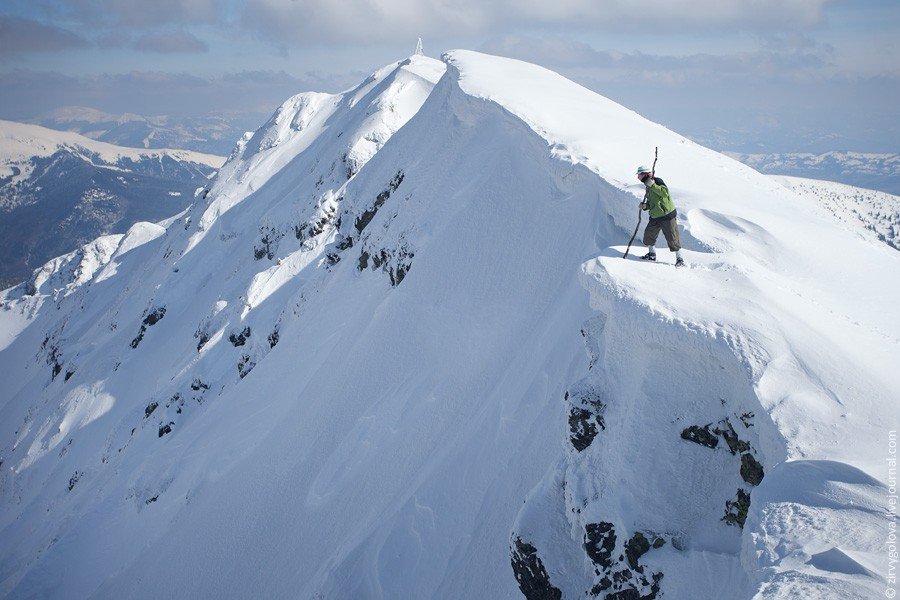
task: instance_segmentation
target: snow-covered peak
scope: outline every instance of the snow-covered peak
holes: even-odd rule
[[[357,138],[373,135],[372,129],[379,126],[397,128],[412,116],[427,96],[433,86],[444,72],[444,66],[438,61],[422,56],[414,56],[402,61],[387,65],[376,71],[361,84],[341,94],[331,94],[312,92],[300,93],[284,102],[267,122],[250,138],[242,155],[245,160],[252,155],[272,148],[300,135],[309,143],[327,126],[344,125],[349,119],[344,114],[338,115],[339,123],[329,117],[340,108],[346,113],[362,101],[366,104],[356,113],[364,113],[366,118],[363,123],[351,123],[363,127],[352,132]],[[316,128],[311,132],[305,131],[312,127]],[[393,114],[385,114],[384,109]]]
[[[1,533],[9,550],[1,555],[0,592],[16,596],[183,596],[421,598],[612,597],[734,598],[867,597],[883,583],[876,570],[887,520],[877,507],[887,490],[878,481],[886,420],[895,417],[897,331],[897,251],[847,231],[828,211],[753,170],[696,144],[544,68],[466,51],[453,51],[441,63],[419,56],[390,65],[341,95],[301,95],[288,101],[262,130],[244,139],[205,199],[179,218],[130,232],[134,244],[74,291],[21,318],[29,297],[5,298],[3,316],[19,332],[0,355],[3,370],[20,376],[0,380]],[[676,205],[688,269],[675,270],[665,249],[658,264],[621,258],[643,190],[632,174],[654,149]]]
[[[202,220],[204,226],[261,187],[302,153],[311,152],[325,156],[338,156],[339,163],[332,163],[319,181],[313,180],[321,190],[336,190],[346,183],[418,110],[444,72],[444,65],[439,61],[423,56],[414,56],[405,60],[389,64],[375,72],[359,85],[341,94],[301,93],[287,100],[260,129],[247,139],[240,142],[213,186],[210,206]]]

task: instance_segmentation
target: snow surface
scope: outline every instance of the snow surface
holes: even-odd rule
[[[847,226],[865,237],[883,242],[900,251],[900,197],[887,193],[834,182],[787,176],[772,176],[775,180],[799,195],[806,197],[830,211]]]
[[[242,139],[208,194],[178,219],[136,226],[127,235],[47,264],[39,285],[13,287],[2,295],[0,364],[6,376],[0,383],[0,594],[15,597],[521,598],[510,562],[516,539],[533,545],[551,584],[566,598],[581,597],[617,573],[620,588],[652,593],[641,577],[659,573],[660,598],[870,598],[883,593],[887,568],[886,433],[897,426],[900,254],[847,229],[830,209],[733,160],[708,150],[542,67],[466,51],[453,51],[441,62],[418,55],[384,68],[344,95],[302,94],[288,100],[264,127]],[[688,269],[633,260],[621,260],[643,189],[631,174],[655,147],[678,210]],[[725,424],[738,436],[739,452],[730,452],[722,433],[713,449],[685,440],[684,430]],[[640,534],[657,542],[625,576],[627,542]],[[750,494],[744,527],[722,520],[738,489]],[[615,533],[606,566],[588,537],[603,522]],[[572,441],[573,414],[595,425],[596,435],[579,451]],[[751,458],[765,473],[756,486],[742,469]]]

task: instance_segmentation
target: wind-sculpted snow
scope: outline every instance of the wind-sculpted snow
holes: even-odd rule
[[[897,349],[896,283],[882,277],[898,267],[896,251],[855,237],[814,204],[737,162],[706,150],[555,74],[525,63],[459,51],[440,62],[418,56],[385,68],[343,95],[301,94],[286,102],[263,129],[242,139],[205,199],[177,218],[130,232],[81,280],[61,263],[36,286],[6,291],[1,323],[13,333],[0,358],[6,377],[0,385],[0,593],[16,597],[117,597],[533,598],[786,597],[807,585],[820,597],[863,597],[883,585],[874,532],[888,523],[876,504],[888,491],[878,482],[896,381],[889,364]],[[620,259],[642,192],[631,173],[659,144],[660,166],[678,206],[690,270]]]
[[[898,308],[885,300],[899,291],[896,277],[887,282],[879,273],[896,273],[900,264],[892,250],[872,246],[843,229],[816,200],[784,193],[766,178],[642,119],[555,75],[529,65],[477,58],[463,52],[450,58],[459,65],[461,88],[497,102],[530,124],[557,153],[617,184],[640,159],[639,144],[658,143],[661,157],[658,173],[667,177],[679,209],[693,268],[685,272],[621,260],[618,248],[601,249],[599,258],[584,263],[584,283],[605,325],[585,328],[594,372],[578,389],[590,382],[599,390],[592,402],[571,403],[574,415],[602,409],[603,427],[585,453],[570,450],[563,477],[567,503],[556,507],[585,538],[571,541],[589,548],[591,526],[603,525],[618,535],[609,552],[627,554],[628,544],[637,533],[669,542],[646,554],[647,564],[623,559],[600,565],[585,582],[563,577],[560,586],[574,581],[570,595],[589,589],[598,594],[621,592],[652,598],[655,573],[663,574],[661,590],[675,596],[786,597],[807,585],[820,597],[867,597],[885,587],[886,556],[880,552],[873,519],[887,532],[887,488],[882,486],[882,512],[848,516],[837,506],[817,507],[817,541],[801,524],[779,516],[778,543],[758,515],[802,510],[802,501],[787,507],[768,504],[769,495],[799,496],[805,480],[767,483],[763,473],[777,473],[798,459],[828,460],[822,481],[842,481],[842,469],[865,470],[872,486],[883,473],[889,431],[896,422],[896,381],[888,362],[898,349]],[[550,574],[571,572],[576,567],[551,565],[559,550],[536,512],[527,510],[516,531],[533,529],[533,535],[515,534],[535,545]],[[883,570],[830,570],[812,556],[833,546]],[[709,424],[719,427],[730,452],[690,444],[679,432]],[[741,553],[741,538],[773,548],[766,564],[757,564],[752,543]],[[570,110],[551,110],[553,99],[564,97]],[[544,504],[545,487],[538,487],[531,501]],[[517,85],[492,86],[501,73]],[[613,205],[620,197],[601,192],[600,201]],[[709,552],[721,563],[709,570]],[[861,496],[846,504],[872,504]],[[762,498],[753,503],[757,484]]]

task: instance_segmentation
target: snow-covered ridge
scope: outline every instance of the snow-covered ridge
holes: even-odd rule
[[[255,177],[250,189],[259,187],[296,155],[307,150],[325,131],[335,130],[335,143],[346,149],[341,159],[346,181],[416,112],[444,71],[442,63],[422,56],[413,56],[382,68],[357,87],[341,94],[301,93],[287,100],[260,129],[238,144],[216,183],[221,188],[252,170]],[[351,110],[361,102],[366,107],[362,110]],[[338,140],[344,133],[348,129],[350,138]]]
[[[27,172],[17,173],[27,168],[27,164],[33,157],[47,157],[63,149],[84,155],[86,159],[97,160],[106,166],[115,165],[124,159],[136,161],[148,158],[158,158],[169,156],[177,160],[202,164],[212,168],[219,168],[225,160],[221,157],[186,150],[168,149],[133,149],[97,141],[72,132],[58,131],[39,126],[10,121],[0,120],[0,179],[12,176],[16,179],[27,177]]]
[[[506,59],[455,50],[441,63],[418,56],[386,68],[343,95],[303,95],[290,99],[261,130],[243,139],[204,200],[164,226],[141,228],[128,247],[50,303],[40,294],[4,295],[0,324],[23,324],[0,357],[2,370],[20,375],[0,381],[0,593],[16,596],[99,597],[203,596],[364,598],[667,597],[864,597],[879,587],[878,554],[887,517],[879,509],[880,442],[897,382],[889,363],[898,346],[896,284],[883,276],[898,269],[898,253],[847,231],[831,213],[743,165],[699,146],[545,69]],[[631,173],[659,145],[658,172],[669,184],[679,210],[689,271],[658,264],[621,259],[642,190]],[[21,309],[41,298],[43,305],[25,316]]]
[[[759,591],[762,597],[780,597],[806,585],[822,597],[862,596],[877,590],[878,528],[887,522],[863,511],[852,517],[858,539],[839,542],[849,524],[842,509],[824,512],[815,532],[784,520],[786,511],[797,510],[806,484],[827,487],[852,480],[865,485],[844,509],[859,503],[874,511],[887,431],[881,419],[895,411],[894,394],[898,382],[888,362],[898,349],[898,329],[884,323],[900,323],[900,308],[886,299],[900,293],[896,277],[891,284],[876,274],[900,271],[897,254],[846,233],[817,199],[787,193],[766,177],[683,138],[559,76],[532,65],[457,51],[447,56],[465,92],[500,104],[546,140],[555,156],[589,170],[636,199],[643,191],[630,177],[634,166],[658,144],[661,158],[657,172],[668,180],[678,207],[693,268],[685,274],[620,260],[619,249],[601,249],[600,258],[585,263],[583,281],[600,316],[583,330],[596,371],[576,384],[593,392],[575,395],[571,418],[604,419],[607,431],[597,434],[596,450],[570,454],[561,473],[551,469],[547,480],[564,482],[565,502],[556,509],[586,535],[585,544],[592,544],[591,519],[612,531],[595,542],[627,550],[623,532],[675,543],[685,553],[659,557],[659,573],[679,574],[693,552],[734,552],[750,580],[726,578],[734,598]],[[712,484],[700,504],[695,498],[669,515],[664,506],[622,510],[622,487],[641,490],[640,497],[658,498],[671,509],[670,493],[687,479],[692,488],[709,476],[683,465],[700,466],[684,436],[695,427],[708,432],[717,423],[727,439],[733,425],[741,430],[740,470],[726,486],[739,488],[736,498],[719,497]],[[654,457],[643,466],[615,455],[630,448],[652,420],[660,402],[670,417],[653,438]],[[638,561],[607,564],[593,582],[595,592],[632,588],[649,595],[656,583],[648,572],[623,583],[612,576]],[[844,567],[829,568],[815,558],[833,540],[859,559],[851,573],[868,573],[867,577],[848,577]],[[709,534],[723,515],[713,513],[715,503],[745,526],[743,547]],[[624,232],[635,216],[623,211],[621,194],[603,190],[598,180],[601,201]],[[792,460],[809,460],[820,473],[791,486]],[[671,455],[682,472],[659,476],[658,454]],[[674,582],[680,598],[692,587],[713,582],[678,576]],[[777,476],[779,489],[744,471],[757,461],[762,472]],[[555,536],[526,519],[520,526],[549,542]],[[778,498],[772,504],[750,503],[756,484],[762,496]],[[576,568],[555,555],[551,560],[561,574]],[[537,491],[533,502],[546,507],[545,492]],[[805,564],[795,562],[804,551],[814,556]],[[609,479],[620,482],[615,490],[602,485]],[[667,428],[676,436],[658,439]],[[749,414],[754,422],[736,425]],[[556,547],[546,552],[567,555]]]

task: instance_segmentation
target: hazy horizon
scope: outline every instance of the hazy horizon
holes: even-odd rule
[[[424,37],[425,53],[436,58],[445,50],[461,47],[531,61],[552,69],[671,128],[722,150],[781,152],[845,150],[896,153],[899,113],[895,99],[900,91],[900,52],[896,41],[900,12],[889,0],[757,2],[671,2],[661,9],[644,0],[602,7],[586,0],[566,0],[558,3],[460,2],[452,7],[439,2],[349,2],[340,6],[306,0],[167,0],[149,4],[122,0],[11,0],[0,11],[0,118],[26,121],[63,106],[82,106],[113,113],[196,117],[225,112],[261,119],[292,94],[304,91],[337,92],[356,84],[376,68],[412,54],[418,36]]]

